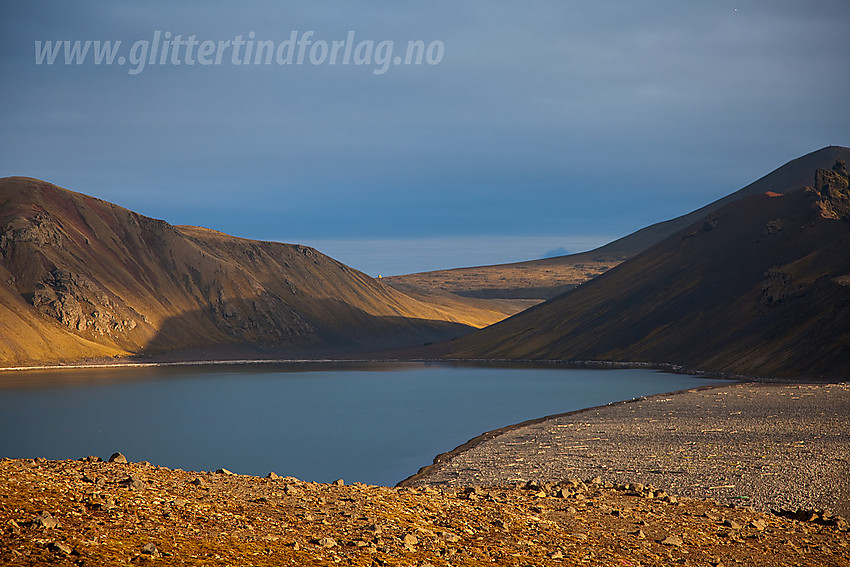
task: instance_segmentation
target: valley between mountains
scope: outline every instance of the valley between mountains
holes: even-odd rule
[[[173,225],[132,212],[117,205],[35,179],[16,177],[0,179],[0,365],[8,367],[110,360],[204,360],[345,356],[548,360],[665,363],[696,370],[758,376],[824,379],[846,377],[850,369],[850,200],[846,167],[849,149],[832,145],[790,162],[740,190],[689,214],[648,227],[591,252],[523,263],[452,270],[375,279],[306,246],[243,239],[206,228]]]
[[[30,177],[0,178],[0,367],[144,361],[334,357],[504,359],[606,364],[665,364],[709,374],[846,382],[850,369],[850,148],[829,147],[795,160],[720,201],[584,254],[517,264],[375,279],[306,246],[243,239],[205,228],[173,225]],[[846,511],[846,385],[740,384],[641,399],[527,422],[485,434],[442,456],[404,483],[417,488],[313,483],[270,473],[266,479],[218,472],[191,472],[129,461],[118,452],[106,464],[98,457],[61,461],[0,459],[0,562],[11,565],[241,564],[250,565],[581,565],[847,565],[849,544],[847,520],[813,501]]]

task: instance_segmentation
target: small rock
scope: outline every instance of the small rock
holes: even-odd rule
[[[337,546],[336,541],[332,538],[326,537],[318,540],[318,545],[319,545],[326,548],[331,548]]]
[[[161,554],[154,543],[150,542],[143,546],[142,550],[142,554],[150,555],[154,557],[160,557]]]
[[[408,534],[404,536],[402,540],[405,545],[414,546],[418,544],[419,542],[418,538],[414,535],[412,534]]]
[[[281,477],[274,472],[269,472],[266,476],[267,479],[272,479],[272,480],[280,478]]]
[[[127,458],[120,452],[116,452],[109,457],[108,462],[112,463],[127,464],[128,462]]]
[[[332,482],[334,483],[331,483],[335,486],[343,486],[344,484],[344,480],[342,479],[338,479]]]
[[[684,543],[681,537],[675,535],[671,535],[666,538],[659,543],[670,546],[681,547]]]
[[[73,551],[71,547],[66,544],[62,542],[51,542],[48,546],[49,550],[54,552],[61,553],[66,555],[70,555]]]
[[[763,531],[766,527],[766,522],[762,519],[758,519],[751,521],[749,525],[759,531]]]
[[[32,523],[33,527],[38,527],[46,529],[51,529],[55,528],[59,526],[59,521],[55,518],[48,512],[45,511],[40,514],[36,516]]]
[[[639,539],[645,539],[645,533],[641,530],[643,529],[639,529],[636,531],[632,533]]]
[[[555,559],[560,559],[564,558],[564,554],[560,551],[555,551],[549,555],[550,558]]]
[[[231,471],[225,468],[221,468],[216,470],[216,474],[222,474],[220,475],[231,476],[235,474]]]
[[[131,475],[124,479],[118,482],[122,485],[132,490],[140,490],[144,488],[145,484],[143,481]]]
[[[88,507],[93,510],[102,510],[109,511],[116,507],[114,499],[104,494],[94,494],[86,500]]]
[[[723,526],[731,528],[733,530],[740,530],[742,526],[741,525],[741,524],[733,520],[727,519],[722,523]]]
[[[202,478],[196,477],[194,479],[190,481],[190,484],[192,484],[196,486],[199,486],[203,484]]]

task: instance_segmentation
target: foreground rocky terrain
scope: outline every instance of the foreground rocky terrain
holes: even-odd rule
[[[171,470],[144,463],[121,463],[121,455],[112,463],[92,457],[77,461],[5,460],[0,461],[0,565],[408,565],[412,566],[483,565],[684,565],[717,567],[724,565],[789,565],[836,566],[850,564],[850,541],[845,520],[828,515],[802,512],[793,519],[709,501],[679,498],[640,484],[613,484],[594,479],[541,484],[533,482],[495,487],[407,488],[311,483],[272,474],[267,478],[234,475],[223,469],[215,473]]]

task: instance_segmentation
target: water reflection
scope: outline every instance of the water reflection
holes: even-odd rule
[[[222,467],[244,474],[264,475],[270,471],[325,483],[340,477],[348,481],[392,485],[430,463],[435,455],[449,450],[486,431],[514,423],[624,399],[704,385],[709,380],[648,370],[603,370],[510,366],[489,367],[435,363],[342,363],[303,362],[294,363],[77,369],[4,373],[0,401],[0,456],[18,457],[77,458],[91,454],[105,457],[118,450],[133,460],[189,470],[213,470]]]

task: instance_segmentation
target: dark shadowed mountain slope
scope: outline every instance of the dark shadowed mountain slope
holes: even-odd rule
[[[751,196],[769,192],[784,194],[796,191],[811,183],[812,172],[820,168],[829,169],[839,158],[850,164],[850,148],[829,146],[791,161],[738,191],[685,215],[649,226],[594,250],[584,253],[509,264],[442,270],[385,278],[391,285],[403,290],[441,290],[471,297],[492,298],[504,298],[549,299],[605,271],[683,229],[729,203]]]
[[[442,295],[432,306],[425,297],[410,297],[308,247],[243,239],[196,227],[178,227],[134,213],[122,207],[30,178],[0,178],[0,366],[132,354],[152,354],[191,350],[214,358],[250,350],[284,355],[331,349],[371,349],[413,345],[450,338],[500,320],[513,311],[480,301]]]
[[[453,357],[633,361],[681,364],[691,368],[757,375],[847,378],[850,374],[850,193],[846,171],[842,162],[829,170],[817,170],[814,187],[783,195],[773,191],[736,200],[604,274],[548,302],[457,341]]]

